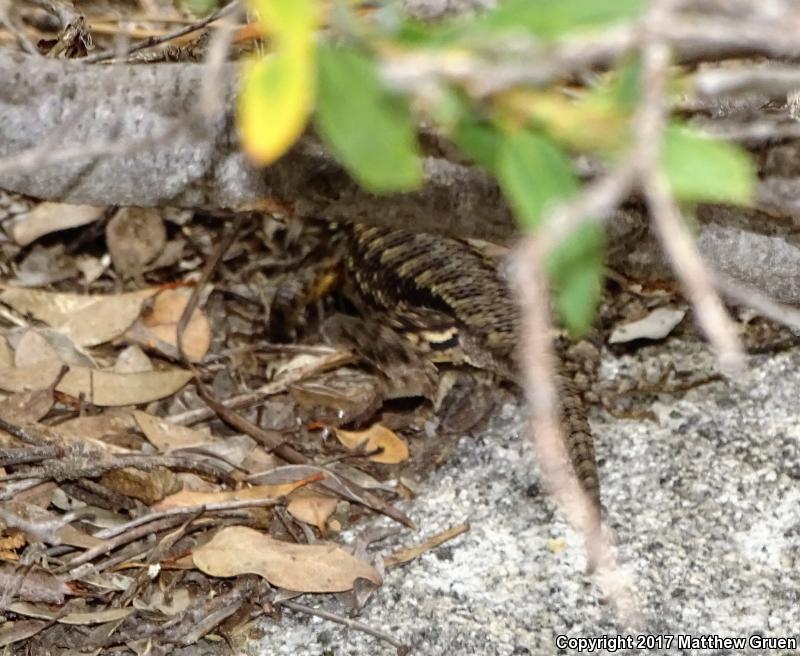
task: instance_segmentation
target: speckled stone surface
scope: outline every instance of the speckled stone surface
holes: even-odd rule
[[[598,411],[592,420],[601,464],[604,499],[622,563],[636,579],[644,634],[676,636],[669,649],[621,650],[616,653],[761,653],[750,647],[744,651],[679,647],[677,635],[800,638],[800,428],[797,413],[800,390],[800,350],[777,355],[752,357],[751,366],[735,383],[711,383],[678,397],[665,396],[651,406],[657,421],[615,419]],[[556,635],[580,638],[638,634],[619,624],[586,572],[580,542],[550,503],[539,494],[532,450],[523,438],[519,407],[508,405],[483,435],[463,439],[454,458],[423,485],[417,500],[406,508],[421,527],[417,536],[407,531],[379,546],[389,552],[395,545],[412,544],[457,522],[470,521],[471,532],[388,575],[385,586],[374,595],[357,619],[383,630],[413,647],[413,654],[541,655],[599,653],[556,648]],[[283,622],[266,624],[262,640],[247,647],[250,654],[377,655],[396,653],[394,648],[367,635],[286,611]],[[306,596],[299,601],[346,613],[335,599]],[[685,347],[669,341],[645,357],[666,358]],[[607,359],[602,369],[606,377],[626,368],[630,361]],[[691,354],[695,366],[713,367],[713,361],[704,350]],[[791,653],[787,649],[762,653]]]

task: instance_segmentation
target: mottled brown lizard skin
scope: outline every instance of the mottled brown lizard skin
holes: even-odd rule
[[[376,308],[383,311],[395,328],[408,333],[427,333],[428,338],[440,336],[443,342],[455,339],[466,361],[474,366],[491,371],[507,380],[516,382],[514,355],[520,323],[519,312],[494,263],[466,242],[437,235],[388,228],[347,224],[341,226],[344,237],[344,267],[350,296],[362,298],[366,312]],[[563,425],[570,459],[580,483],[599,510],[600,504],[599,481],[592,437],[583,400],[569,379],[560,374],[557,379]]]

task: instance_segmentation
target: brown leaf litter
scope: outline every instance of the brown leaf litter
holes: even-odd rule
[[[313,259],[314,235],[301,226],[247,220],[227,252],[216,252],[230,228],[219,218],[177,226],[162,211],[119,210],[103,232],[90,224],[110,216],[100,208],[34,207],[0,226],[14,235],[16,254],[0,272],[0,384],[0,573],[5,621],[0,627],[0,644],[55,654],[77,649],[121,653],[163,653],[201,640],[211,651],[226,644],[205,639],[216,634],[233,644],[257,630],[256,619],[279,616],[282,607],[342,621],[345,616],[304,605],[296,596],[348,592],[350,608],[357,609],[382,585],[384,568],[404,563],[466,530],[463,526],[396,555],[343,540],[344,530],[360,532],[359,520],[377,511],[411,527],[414,523],[396,504],[409,491],[406,485],[446,456],[448,431],[436,413],[429,368],[416,374],[410,366],[393,379],[341,346],[326,345],[319,329],[337,301],[284,302]],[[83,247],[61,251],[64,258],[111,263],[95,268],[91,277],[62,259],[56,276],[43,269],[43,285],[16,285],[28,255],[46,239],[51,250],[64,230],[87,232]],[[122,217],[131,215],[151,227],[147,243],[128,244]],[[347,623],[403,648],[381,628]],[[177,259],[163,256],[170,243],[172,253],[192,254]],[[198,269],[203,262],[217,262],[205,272]]]

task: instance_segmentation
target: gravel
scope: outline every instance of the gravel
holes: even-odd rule
[[[389,571],[385,583],[356,618],[411,646],[414,654],[544,655],[612,652],[613,643],[598,650],[578,652],[577,639],[619,637],[625,646],[649,646],[659,653],[757,653],[760,638],[800,639],[800,484],[800,426],[795,415],[800,384],[800,350],[769,356],[753,356],[750,368],[734,382],[710,383],[678,397],[665,395],[649,408],[657,419],[616,419],[598,410],[593,417],[607,517],[623,566],[635,579],[642,622],[636,629],[621,625],[586,570],[580,541],[540,491],[531,447],[524,437],[520,407],[506,405],[483,435],[463,438],[453,458],[422,485],[417,499],[406,508],[421,528],[417,535],[406,531],[379,546],[384,550],[412,544],[459,522],[470,521],[470,532],[402,567]],[[287,610],[281,623],[265,622],[263,638],[246,646],[249,654],[378,655],[395,653],[394,647],[363,633]],[[299,602],[347,615],[347,608],[333,598],[305,596]],[[602,374],[609,377],[631,365],[634,357],[605,360]],[[653,352],[654,359],[687,347],[670,340]],[[745,638],[745,650],[727,650],[723,638]],[[715,366],[706,351],[693,355],[701,367]],[[559,650],[558,635],[575,640]]]

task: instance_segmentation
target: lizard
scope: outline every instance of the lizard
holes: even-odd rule
[[[467,241],[429,233],[351,223],[338,224],[337,231],[342,262],[345,292],[364,314],[379,311],[392,327],[414,343],[416,349],[435,355],[445,350],[458,353],[463,362],[495,374],[505,380],[518,385],[514,356],[520,329],[520,314],[507,285],[494,262]],[[560,414],[570,461],[581,485],[598,511],[600,508],[600,486],[592,436],[583,399],[563,367],[556,380],[560,404]]]

